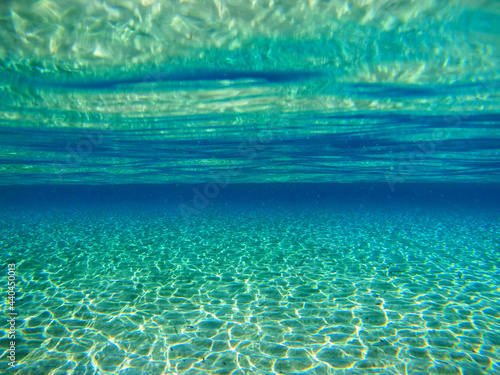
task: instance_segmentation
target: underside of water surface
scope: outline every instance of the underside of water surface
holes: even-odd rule
[[[500,60],[498,26],[500,14],[496,1],[268,1],[141,1],[88,2],[84,1],[9,1],[0,6],[2,21],[0,32],[0,100],[1,184],[68,184],[205,183],[212,174],[234,168],[242,168],[230,181],[239,183],[304,182],[499,182],[499,120]]]
[[[2,305],[0,332],[0,373],[21,375],[306,374],[500,375],[500,52],[500,7],[498,1],[308,0],[271,1],[124,0],[20,0],[0,3],[0,290]]]

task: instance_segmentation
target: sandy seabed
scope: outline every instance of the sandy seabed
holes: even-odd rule
[[[330,209],[267,209],[210,212],[187,221],[159,210],[68,210],[3,212],[0,217],[2,246],[17,263],[17,366],[9,373],[23,375],[48,374],[347,374],[500,374],[500,328],[499,223],[493,214],[443,212],[438,210]],[[3,353],[0,366],[5,370],[7,362]]]

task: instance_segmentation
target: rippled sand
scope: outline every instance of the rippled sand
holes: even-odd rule
[[[435,211],[413,212],[375,209],[367,210],[268,210],[211,213],[187,222],[159,211],[102,211],[98,210],[2,213],[1,220],[3,246],[17,262],[21,283],[16,307],[20,318],[17,351],[19,366],[12,374],[224,374],[500,374],[500,298],[498,268],[498,221],[487,215],[460,215]]]

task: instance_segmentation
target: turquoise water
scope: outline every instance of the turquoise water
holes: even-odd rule
[[[0,372],[16,374],[151,374],[500,374],[499,188],[500,184],[500,7],[497,1],[195,1],[38,1],[3,2],[0,6],[0,236],[2,315],[0,346]]]
[[[324,198],[299,200],[282,186],[277,192],[249,186],[233,188],[233,194],[217,201],[198,216],[185,220],[172,204],[179,191],[166,191],[165,187],[141,189],[130,195],[131,188],[103,192],[102,188],[91,189],[57,190],[58,200],[47,202],[40,208],[33,208],[33,201],[52,196],[44,189],[25,190],[25,201],[0,214],[2,245],[16,262],[20,279],[16,307],[20,317],[17,351],[19,366],[9,371],[18,374],[366,374],[497,374],[500,370],[498,357],[500,312],[498,240],[498,199],[471,205],[457,204],[461,197],[420,199],[420,205],[414,203],[416,192],[408,198],[357,198],[368,195],[330,187],[331,195],[343,197],[342,202],[324,195],[328,191],[315,187],[314,191]],[[295,188],[304,198],[314,188],[305,186]],[[465,195],[474,196],[475,188]]]
[[[404,1],[311,1],[251,2],[244,1],[178,2],[145,0],[139,3],[121,1],[85,4],[77,1],[12,2],[1,5],[3,25],[0,32],[0,129],[2,136],[2,185],[67,184],[207,183],[214,174],[236,168],[240,172],[230,177],[232,183],[306,182],[365,183],[461,182],[498,183],[499,95],[500,88],[498,23],[500,15],[495,1],[408,2]]]

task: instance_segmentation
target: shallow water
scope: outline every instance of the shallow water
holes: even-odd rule
[[[462,374],[500,374],[499,190],[500,186],[500,10],[495,1],[237,1],[71,1],[4,2],[0,9],[0,259],[5,266],[0,284],[1,296],[8,302],[8,264],[16,264],[15,309],[3,308],[0,344],[0,371],[19,375],[72,374]],[[15,328],[15,364],[9,362],[9,328]]]

